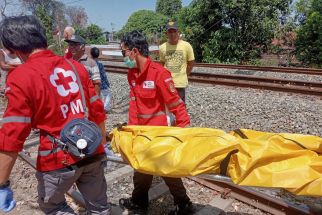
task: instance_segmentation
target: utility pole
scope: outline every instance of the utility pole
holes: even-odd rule
[[[111,36],[111,40],[114,41],[114,36],[115,24],[111,22],[110,25],[111,23],[111,30],[112,28]]]

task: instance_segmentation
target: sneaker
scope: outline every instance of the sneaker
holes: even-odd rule
[[[192,202],[189,201],[188,203],[181,205],[182,204],[176,205],[176,206],[174,210],[170,211],[171,212],[167,215],[190,215],[194,214],[195,210],[194,206],[193,206]]]
[[[122,198],[119,200],[119,204],[122,209],[127,209],[135,214],[147,214],[147,208],[149,207],[143,207],[138,205],[133,202],[131,198]]]

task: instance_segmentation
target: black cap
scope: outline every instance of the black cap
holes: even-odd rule
[[[167,30],[173,29],[178,30],[178,29],[177,25],[175,21],[169,21],[166,26],[166,30],[169,31]]]
[[[65,42],[69,43],[70,42],[78,43],[82,44],[86,44],[86,43],[85,39],[78,35],[74,34],[73,34],[70,39],[65,39]]]

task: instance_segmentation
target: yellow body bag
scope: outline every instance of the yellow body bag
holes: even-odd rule
[[[228,133],[222,130],[206,128],[185,128],[158,126],[124,126],[119,129],[114,129],[110,134],[112,139],[111,143],[114,150],[120,153],[124,159],[136,170],[143,173],[171,177],[177,177],[194,176],[200,174],[224,174],[230,177],[235,184],[246,186],[253,186],[279,188],[283,188],[295,194],[299,195],[322,196],[322,138],[315,136],[297,134],[275,133],[262,132],[250,130],[238,130]]]

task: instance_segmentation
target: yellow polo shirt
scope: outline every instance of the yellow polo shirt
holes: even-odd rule
[[[159,47],[160,61],[165,63],[165,68],[166,68],[171,72],[174,83],[176,88],[185,88],[188,84],[188,80],[186,72],[187,66],[187,62],[195,60],[195,59],[192,46],[187,42],[182,40],[179,40],[177,45],[172,45],[168,42],[164,43]]]

